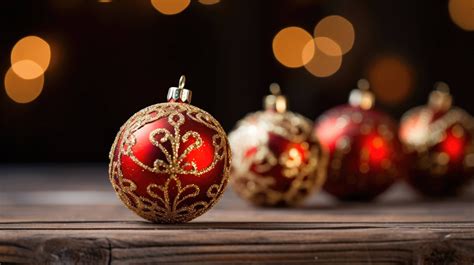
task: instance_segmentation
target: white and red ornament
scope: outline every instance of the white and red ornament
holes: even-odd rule
[[[371,200],[389,188],[393,183],[404,175],[403,166],[404,159],[401,145],[397,136],[397,123],[386,114],[374,109],[374,96],[369,90],[369,83],[365,80],[360,80],[358,84],[359,88],[352,91],[349,100],[349,104],[336,107],[324,112],[316,123],[314,132],[316,137],[320,140],[322,146],[328,150],[329,156],[327,179],[323,188],[329,193],[342,200]]]
[[[287,99],[280,94],[280,90],[278,84],[272,84],[271,89],[272,95],[265,97],[265,110],[249,114],[238,122],[237,126],[229,135],[229,140],[233,150],[232,171],[232,186],[238,195],[253,204],[260,206],[291,206],[301,202],[316,190],[322,186],[325,178],[326,162],[327,158],[316,139],[311,135],[312,121],[300,115],[286,110],[287,106]]]
[[[430,95],[428,104],[408,111],[402,118],[400,129],[400,138],[407,149],[410,160],[408,181],[416,190],[425,195],[433,197],[456,195],[474,175],[474,125],[473,117],[460,108],[452,106],[452,97],[449,92],[449,88],[447,84],[440,82],[436,84],[436,89]]]
[[[179,87],[171,87],[168,92],[168,102],[153,105],[143,109],[132,116],[120,129],[110,151],[109,177],[113,187],[119,197],[126,206],[140,216],[150,221],[160,223],[181,223],[189,221],[203,214],[212,207],[223,193],[228,181],[230,170],[231,152],[225,132],[219,123],[208,113],[190,104],[191,98],[191,91],[184,88],[185,76],[181,76]]]

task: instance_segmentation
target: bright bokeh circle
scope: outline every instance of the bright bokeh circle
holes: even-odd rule
[[[342,51],[336,42],[328,38],[322,37],[317,37],[306,44],[303,50],[302,57],[305,58],[312,54],[311,50],[314,50],[314,55],[310,61],[304,65],[307,71],[317,77],[328,77],[336,73],[340,68],[342,64]]]
[[[338,44],[342,50],[342,54],[345,54],[352,49],[354,43],[355,37],[355,33],[354,28],[351,22],[345,18],[341,16],[337,15],[332,15],[324,18],[315,26],[314,33],[314,37],[325,37],[329,38]]]
[[[467,31],[474,31],[474,1],[470,0],[450,0],[448,6],[449,13],[451,18],[456,25],[463,29]]]
[[[36,99],[41,93],[43,88],[44,82],[44,75],[40,75],[40,76],[34,79],[24,79],[20,77],[10,67],[5,76],[4,83],[6,92],[9,97],[14,101],[18,103],[28,103]]]
[[[34,79],[44,74],[48,67],[50,63],[51,57],[51,50],[49,45],[46,41],[39,37],[35,36],[28,36],[19,40],[15,45],[12,50],[11,55],[11,64],[13,67],[13,71],[19,76],[25,79]]]
[[[311,60],[314,53],[314,47],[308,47],[305,52],[305,56],[302,56],[303,50],[306,44],[312,40],[312,36],[308,32],[301,28],[292,26],[294,27],[288,27],[281,30],[276,34],[273,40],[272,46],[274,55],[277,60],[282,64],[287,67],[292,68],[297,68],[303,66]]]
[[[189,5],[190,4],[190,0],[151,0],[151,3],[153,7],[161,13],[167,15],[174,15],[180,13],[186,9]]]

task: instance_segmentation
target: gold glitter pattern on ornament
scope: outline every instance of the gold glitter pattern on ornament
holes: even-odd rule
[[[180,223],[189,221],[199,216],[212,207],[222,194],[229,178],[230,172],[231,153],[225,132],[217,121],[209,114],[198,108],[188,104],[180,103],[163,103],[148,107],[136,113],[122,127],[114,142],[109,157],[111,161],[109,168],[110,180],[119,198],[125,203],[127,207],[135,212],[140,216],[150,221],[162,223]],[[151,144],[160,150],[164,156],[166,160],[156,159],[151,167],[135,156],[132,147],[138,142],[134,133],[144,126],[166,117],[168,124],[173,127],[173,133],[165,128],[157,128],[150,133],[148,138]],[[194,150],[201,149],[203,142],[202,137],[198,132],[189,130],[182,134],[181,127],[184,123],[186,118],[195,121],[216,132],[212,137],[212,143],[214,150],[212,162],[205,168],[199,170],[194,161],[186,162],[186,157]],[[137,195],[137,184],[123,176],[121,162],[121,156],[129,157],[137,165],[144,170],[157,174],[156,178],[162,178],[164,173],[167,178],[163,185],[152,183],[146,187],[146,192],[149,198]],[[204,191],[196,184],[183,185],[179,175],[193,175],[198,177],[212,170],[222,160],[224,164],[222,180],[218,184],[214,184]],[[193,198],[200,196],[203,192],[208,199],[191,203]],[[195,141],[188,146],[180,152],[180,145],[188,142],[191,138]],[[164,144],[170,142],[171,150],[167,149]],[[116,147],[119,151],[117,156]]]
[[[435,152],[430,149],[442,142],[446,136],[446,132],[450,129],[453,136],[459,139],[463,138],[466,132],[470,135],[474,135],[474,121],[472,117],[462,109],[456,108],[451,109],[433,122],[431,120],[435,114],[431,109],[424,107],[417,107],[406,113],[402,118],[402,123],[411,122],[413,127],[409,130],[401,128],[402,139],[406,146],[408,152],[416,152],[419,157],[417,163],[417,167],[421,170],[429,170],[431,174],[437,176],[445,174],[450,166],[450,158],[445,152]],[[474,155],[474,141],[467,141],[464,156],[465,156],[464,167],[470,169],[474,168],[474,164],[468,163],[467,159]]]
[[[327,161],[327,157],[317,142],[311,140],[312,122],[302,116],[291,112],[278,113],[270,112],[257,112],[247,116],[237,124],[237,129],[230,133],[229,140],[233,149],[232,185],[234,189],[240,196],[257,205],[273,206],[278,205],[294,205],[299,203],[313,191],[321,187],[325,179],[325,168]],[[278,154],[269,148],[269,134],[278,135],[290,144],[299,146],[299,150],[295,147],[291,147]],[[284,189],[278,187],[278,178],[274,175],[279,175],[289,182],[289,187]],[[255,154],[249,157],[246,152],[256,148]],[[280,170],[275,174],[275,169]]]
[[[399,174],[396,164],[387,157],[377,163],[382,170],[377,170],[370,164],[370,157],[371,153],[368,147],[362,147],[357,155],[358,161],[358,172],[353,172],[354,175],[344,175],[344,161],[347,161],[348,157],[352,155],[351,152],[355,152],[356,148],[353,148],[354,143],[348,136],[341,136],[336,141],[336,145],[331,157],[330,167],[328,169],[328,173],[334,182],[339,179],[344,179],[348,184],[356,186],[358,185],[363,186],[364,182],[359,180],[358,174],[369,174],[373,176],[373,180],[378,184],[383,184],[388,176],[395,176]],[[363,111],[357,110],[352,110],[350,118],[343,112],[336,113],[335,115],[341,115],[338,119],[338,124],[344,124],[338,129],[345,129],[349,124],[350,119],[355,123],[361,126],[352,133],[360,139],[368,136],[373,133],[379,134],[373,138],[370,145],[374,145],[374,147],[379,147],[384,141],[390,146],[394,137],[393,134],[385,124],[387,121],[378,122],[372,118],[364,116]],[[319,118],[322,120],[327,119],[327,116],[324,115]]]

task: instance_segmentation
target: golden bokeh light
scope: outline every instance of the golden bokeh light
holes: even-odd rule
[[[341,16],[336,15],[332,15],[324,18],[317,24],[314,30],[314,37],[325,37],[329,38],[337,43],[341,49],[343,54],[345,54],[350,51],[353,46],[355,38],[355,33],[354,28],[351,22]]]
[[[333,40],[329,38],[325,37],[315,37],[314,41],[318,50],[329,56],[342,56],[342,51],[340,46]]]
[[[337,72],[340,68],[342,63],[342,51],[338,44],[329,38],[318,37],[313,40],[309,41],[305,46],[303,50],[302,57],[305,58],[309,58],[309,55],[312,59],[306,64],[305,63],[305,68],[312,74],[318,77],[327,77],[332,75]],[[311,52],[315,55],[311,57]],[[329,55],[333,54],[337,56]]]
[[[220,2],[220,0],[198,0],[199,3],[206,5],[211,5],[216,4]]]
[[[449,13],[451,18],[456,25],[463,29],[467,31],[474,31],[474,0],[450,0],[448,6]]]
[[[31,60],[22,60],[17,62],[12,65],[12,70],[20,77],[24,79],[34,79],[44,74],[44,72],[43,68],[33,61]]]
[[[412,67],[399,56],[391,55],[386,55],[375,59],[369,66],[368,73],[368,78],[371,85],[371,88],[379,101],[389,104],[396,104],[404,100],[412,91],[414,84],[414,71]]]
[[[312,36],[308,32],[301,28],[297,27],[287,27],[278,32],[275,36],[273,40],[272,46],[274,55],[277,60],[282,64],[288,67],[293,68],[301,67],[307,63],[311,60],[313,56],[315,51],[313,46],[307,47],[305,52],[305,56],[302,56],[303,50],[308,42],[312,42]]]
[[[154,8],[163,14],[168,15],[172,15],[180,13],[188,7],[190,3],[190,0],[151,0],[151,4],[152,4]]]
[[[39,77],[45,72],[49,65],[51,58],[51,50],[49,45],[46,41],[39,37],[35,36],[27,36],[18,41],[13,48],[11,54],[11,64],[16,74],[24,79],[34,79]]]
[[[40,75],[40,76],[34,79],[24,79],[20,77],[10,67],[5,76],[4,83],[6,92],[9,97],[14,101],[18,103],[28,103],[36,99],[40,95],[43,88],[44,82],[44,75]]]

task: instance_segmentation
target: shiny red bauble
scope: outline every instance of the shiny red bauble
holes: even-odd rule
[[[400,129],[400,137],[405,146],[411,160],[408,181],[415,189],[426,196],[435,197],[449,196],[457,194],[474,175],[474,122],[472,117],[461,109],[451,106],[452,99],[445,83],[437,83],[438,90],[433,91],[428,104],[408,111],[402,118]]]
[[[158,104],[146,108],[133,115],[121,128],[111,149],[109,172],[110,180],[118,196],[126,206],[142,217],[153,222],[162,223],[180,223],[189,221],[201,215],[212,207],[223,193],[229,178],[231,154],[226,135],[220,124],[208,113],[189,104],[191,91],[181,88],[171,88],[168,97],[171,102]]]
[[[342,200],[371,200],[391,186],[395,181],[403,176],[403,158],[402,148],[397,136],[397,123],[387,115],[372,108],[373,102],[373,94],[366,90],[354,90],[351,94],[350,105],[345,105],[334,108],[326,112],[320,117],[315,126],[315,135],[320,141],[323,147],[329,151],[329,159],[326,183],[323,187],[327,192]]]
[[[327,157],[318,142],[311,136],[312,122],[303,116],[286,110],[286,99],[279,94],[266,96],[266,110],[252,113],[239,121],[236,127],[229,135],[229,140],[233,151],[232,172],[232,186],[238,195],[252,204],[259,206],[290,206],[300,203],[317,189],[321,187],[324,182]]]

